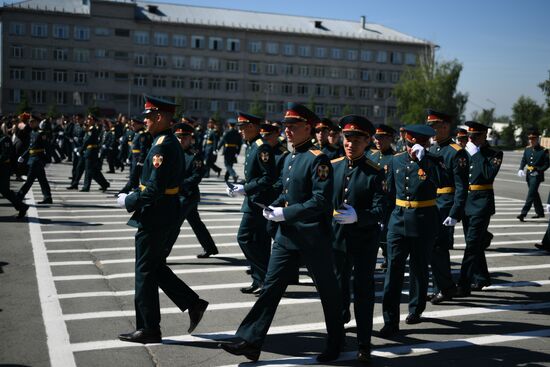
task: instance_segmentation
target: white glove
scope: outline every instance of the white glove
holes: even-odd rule
[[[345,210],[339,210],[335,213],[333,217],[336,222],[340,224],[351,224],[357,222],[358,218],[357,219],[357,214],[355,210],[352,206],[349,205],[344,203]]]
[[[538,172],[536,171],[531,171],[530,176],[538,176]]]
[[[107,148],[106,145],[102,145],[102,149],[106,150],[105,149]]]
[[[218,155],[218,151],[216,149],[213,153],[213,155],[217,156]]]
[[[234,197],[233,192],[233,190],[231,188],[227,187],[226,188],[226,192],[229,197]]]
[[[275,221],[273,222],[278,222],[285,221],[283,209],[282,207],[276,207],[270,206],[268,207],[272,210],[270,212],[266,209],[263,210],[263,216],[268,220]]]
[[[470,155],[471,156],[473,156],[480,151],[479,147],[474,144],[473,143],[469,141],[466,145],[466,147],[465,148]]]
[[[142,166],[145,164],[141,162],[139,162],[135,164],[138,166]]]
[[[458,221],[455,219],[451,217],[447,217],[443,222],[442,224],[445,226],[449,227],[450,226],[454,226],[456,225]]]
[[[126,164],[130,164],[131,163],[129,158],[126,159]]]
[[[76,154],[78,152],[78,148],[74,148],[73,150]]]
[[[420,161],[421,161],[425,154],[425,148],[419,144],[415,144],[411,149],[411,153],[415,155],[419,162]]]
[[[122,208],[126,208],[125,201],[125,200],[128,195],[129,194],[123,193],[119,193],[117,197],[117,202],[118,206]]]
[[[518,170],[518,174],[517,172],[518,177],[525,177],[525,173],[524,170]]]
[[[24,162],[24,158],[22,157],[18,157],[17,162],[19,163],[23,163]]]
[[[244,185],[239,184],[235,184],[232,190],[233,196],[231,197],[240,196],[245,196],[246,194],[244,189]]]
[[[77,151],[76,154],[79,158],[81,156],[80,152]]]
[[[545,204],[546,213],[550,213],[550,204]]]

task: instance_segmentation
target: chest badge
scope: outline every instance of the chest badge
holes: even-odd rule
[[[154,168],[156,168],[160,167],[163,161],[163,156],[159,154],[155,154],[152,159],[152,161]]]
[[[262,161],[262,162],[267,163],[269,160],[270,156],[269,152],[265,151],[260,153],[260,157]]]
[[[493,161],[492,159],[493,165],[498,166],[500,166],[502,162],[502,159],[498,158],[494,158]]]
[[[323,181],[327,179],[329,175],[329,167],[326,165],[322,164],[317,167],[317,174],[320,180]]]
[[[467,159],[464,157],[460,157],[458,160],[458,164],[460,168],[465,168],[467,165]]]
[[[426,180],[427,176],[425,171],[423,169],[419,169],[417,172],[418,176],[420,180]]]
[[[193,167],[196,168],[200,168],[204,165],[203,164],[202,160],[198,159],[193,162]]]

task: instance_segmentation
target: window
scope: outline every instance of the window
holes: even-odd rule
[[[180,76],[178,77],[174,77],[172,80],[172,88],[183,89],[185,88],[185,78]]]
[[[261,52],[261,45],[262,47],[261,41],[250,41],[249,44],[249,51],[252,53],[257,53]]]
[[[137,44],[146,45],[144,44],[149,44],[149,32],[143,31],[135,31],[134,34],[134,43]]]
[[[211,71],[215,72],[220,71],[220,60],[216,58],[209,58],[208,61],[208,70]]]
[[[54,49],[54,60],[59,61],[67,61],[68,59],[68,49],[64,48],[56,48],[58,49]]]
[[[321,66],[314,66],[313,73],[314,77],[321,78],[325,77],[325,67]]]
[[[292,44],[284,44],[283,47],[283,55],[288,56],[293,56],[295,53],[295,46]]]
[[[274,93],[275,89],[275,84],[269,82],[265,84],[265,89],[263,90],[267,93]]]
[[[405,64],[410,65],[415,65],[416,63],[416,54],[412,53],[406,53],[405,56]]]
[[[377,63],[386,63],[387,61],[387,52],[385,51],[378,51],[377,53],[377,57],[376,59]]]
[[[68,39],[69,37],[69,27],[68,25],[54,24],[53,27],[53,37],[57,39]]]
[[[95,35],[98,36],[110,36],[111,33],[109,28],[102,27],[99,27],[95,28]]]
[[[350,98],[354,98],[356,94],[355,87],[347,86],[344,89],[344,96]]]
[[[115,36],[122,37],[130,37],[130,31],[131,30],[127,29],[116,28],[114,32]]]
[[[271,63],[266,65],[266,74],[271,75],[276,75],[276,64],[273,64]]]
[[[331,51],[331,57],[334,59],[341,59],[342,57],[342,49],[337,48],[333,48]]]
[[[31,34],[33,37],[46,38],[48,34],[47,33],[47,24],[41,23],[32,23],[31,26]]]
[[[191,37],[192,43],[191,47],[194,49],[200,49],[204,48],[204,37],[200,36],[193,36]]]
[[[47,59],[47,57],[48,49],[46,48],[41,47],[31,48],[31,58],[37,60],[43,60]]]
[[[308,85],[306,84],[298,84],[297,87],[297,94],[300,95],[307,95],[309,90]]]
[[[94,74],[94,75],[96,79],[100,79],[104,80],[109,78],[109,72],[105,71],[96,71]]]
[[[400,77],[400,73],[398,72],[391,72],[391,81],[392,83],[396,83],[398,82]]]
[[[372,115],[372,110],[371,106],[361,106],[360,109],[360,115],[368,117],[371,117]]]
[[[19,89],[10,89],[9,94],[9,102],[12,103],[20,103],[21,101],[21,90]]]
[[[10,70],[10,79],[13,80],[24,80],[24,68],[20,67],[12,67],[8,70]]]
[[[114,79],[117,81],[127,81],[129,76],[129,74],[125,73],[114,73]]]
[[[311,46],[301,45],[298,48],[298,55],[301,57],[310,57],[311,55]]]
[[[95,57],[98,58],[106,58],[107,56],[107,50],[105,49],[96,49],[95,52]]]
[[[202,106],[201,100],[197,99],[193,99],[192,101],[191,99],[191,110],[192,110],[196,111],[201,110],[201,104]]]
[[[359,97],[365,99],[370,99],[370,95],[371,93],[370,88],[362,87],[359,90]]]
[[[72,96],[73,98],[73,105],[75,105],[79,106],[83,104],[82,97],[81,99],[81,94],[78,92],[74,92]]]
[[[86,84],[88,81],[88,73],[86,72],[79,71],[75,71],[74,76],[74,83],[77,84]]]
[[[173,66],[174,68],[179,69],[183,69],[185,66],[185,58],[182,56],[173,56],[172,58]]]
[[[366,81],[370,81],[370,71],[368,70],[361,70],[361,80]]]
[[[259,92],[260,90],[260,83],[257,81],[250,81],[249,84],[249,90],[252,92]]]
[[[33,68],[31,71],[31,80],[34,81],[45,81],[46,79],[46,73],[45,69],[43,69]]]
[[[209,49],[212,50],[216,50],[216,51],[224,49],[223,48],[223,43],[221,38],[215,37],[210,37],[209,40]]]
[[[340,94],[339,91],[340,88],[337,86],[333,85],[329,85],[328,88],[328,95],[331,97],[339,97]]]
[[[235,92],[238,91],[238,81],[236,80],[227,80],[226,83],[226,90],[231,92]]]
[[[376,117],[382,117],[382,108],[379,107],[381,106],[375,105],[373,107],[373,115]]]
[[[193,70],[202,70],[204,65],[204,59],[201,57],[191,57],[190,60],[190,69]]]
[[[266,106],[266,112],[269,113],[275,113],[280,112],[277,109],[277,104],[275,103],[267,103]]]
[[[211,100],[210,103],[210,111],[214,112],[218,111],[219,107],[219,102],[216,100]]]
[[[308,77],[309,75],[309,66],[305,65],[300,65],[298,69],[300,77]]]
[[[393,64],[402,64],[403,62],[403,54],[400,52],[391,52],[390,57],[390,62]]]
[[[356,50],[351,49],[347,51],[347,59],[350,61],[356,61],[358,57],[358,51]]]
[[[217,91],[220,90],[221,86],[221,80],[219,79],[208,79],[207,88],[209,90]]]
[[[340,115],[341,113],[341,106],[339,105],[331,105],[330,108],[330,112],[335,115]]]
[[[157,46],[168,46],[169,40],[168,34],[164,32],[155,32],[154,35],[154,44]]]
[[[90,29],[89,27],[75,26],[74,29],[74,36],[75,40],[85,41],[90,39]]]
[[[13,45],[10,47],[11,51],[11,56],[14,58],[22,58],[23,56],[23,47],[18,45]]]
[[[239,62],[237,61],[228,60],[226,64],[226,71],[231,72],[238,72],[239,70]]]
[[[372,51],[368,50],[361,50],[360,57],[361,57],[361,61],[367,62],[371,62],[372,60]]]
[[[278,52],[278,43],[271,42],[267,42],[266,45],[266,53],[269,54],[277,54]]]
[[[376,82],[386,82],[386,72],[384,71],[376,71],[375,74],[375,78]]]
[[[315,50],[315,57],[320,58],[326,58],[327,50],[326,48],[322,47],[317,47]]]
[[[346,71],[347,79],[352,80],[354,80],[358,78],[358,73],[356,69],[347,69]]]
[[[340,69],[335,67],[331,67],[330,70],[330,77],[333,78],[339,78],[340,76]]]
[[[230,112],[235,112],[237,110],[238,106],[236,101],[228,101],[227,104],[227,111]]]
[[[68,101],[67,94],[68,93],[61,91],[56,91],[56,104],[59,105],[63,105],[67,104],[67,99]]]
[[[164,55],[155,55],[153,65],[156,67],[166,67],[167,65],[167,57]]]
[[[45,102],[45,92],[42,90],[35,90],[31,91],[31,103],[36,104],[44,104]]]
[[[167,84],[167,77],[165,76],[157,75],[153,75],[152,78],[152,86],[158,88],[165,88]]]
[[[146,87],[147,85],[147,76],[144,74],[135,74],[134,77],[134,85],[138,87]]]
[[[20,36],[25,35],[25,25],[24,23],[16,22],[11,22],[10,25],[9,30],[9,34],[11,35],[15,35]]]
[[[240,50],[240,40],[236,39],[228,39],[227,42],[227,48],[226,46],[227,51],[232,52],[239,52]]]
[[[186,36],[184,35],[178,34],[174,34],[172,37],[172,43],[173,47],[182,48],[186,47]]]
[[[134,61],[135,65],[140,66],[146,66],[147,64],[147,55],[143,54],[135,54],[134,57]]]
[[[252,74],[258,74],[259,70],[259,67],[257,62],[249,62],[249,73]]]
[[[315,113],[318,115],[324,115],[325,113],[325,106],[321,104],[316,104],[315,107]]]
[[[68,74],[66,70],[53,70],[53,81],[56,83],[66,83],[68,80]]]
[[[282,86],[282,94],[286,95],[290,95],[293,94],[293,88],[291,83],[283,83]]]
[[[379,100],[384,99],[384,89],[382,88],[374,88],[373,93],[373,98]]]
[[[114,58],[120,60],[127,60],[129,57],[129,53],[124,51],[115,51],[114,54]]]
[[[320,84],[316,84],[315,87],[314,92],[315,90],[315,96],[322,97],[324,97],[326,94],[326,88],[324,85]]]
[[[293,65],[291,64],[282,64],[282,71],[283,75],[292,75],[294,70]]]
[[[74,57],[74,61],[79,62],[89,62],[90,56],[90,51],[87,49],[81,49],[75,48],[73,53]]]

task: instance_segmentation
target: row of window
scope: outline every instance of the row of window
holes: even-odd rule
[[[385,63],[415,65],[417,57],[416,53],[393,51],[361,49],[347,49],[336,47],[313,46],[309,45],[288,43],[282,43],[271,41],[249,40],[247,51],[255,54],[264,53],[270,55],[296,56],[303,57],[328,58],[339,60]],[[153,44],[160,47],[167,47],[184,48],[188,46],[193,49],[207,49],[213,51],[241,52],[241,41],[235,38],[209,37],[194,35],[188,36],[184,34],[170,34],[166,32],[153,32],[152,38],[149,31],[131,31],[127,29],[117,29],[113,30],[103,27],[94,28],[94,35],[99,36],[109,36],[113,34],[116,36],[127,37],[132,33],[134,43],[138,45],[146,45]],[[52,37],[56,39],[70,39],[70,25],[63,24],[52,24]],[[31,36],[41,38],[48,37],[48,23],[31,23]],[[74,25],[72,34],[75,40],[89,40],[91,32],[90,27]],[[19,22],[11,22],[9,30],[11,35],[17,35],[22,36],[26,34],[26,24]]]

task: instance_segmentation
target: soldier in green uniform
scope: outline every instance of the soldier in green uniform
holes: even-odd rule
[[[105,129],[103,142],[102,149],[102,153],[106,159],[109,169],[106,173],[115,173],[116,163],[116,159],[117,145],[115,127],[111,121],[107,120],[105,122]]]
[[[96,125],[97,121],[96,117],[90,114],[89,113],[87,120],[87,131],[83,140],[83,144],[80,149],[80,153],[85,161],[85,173],[83,187],[79,191],[84,192],[88,192],[90,189],[92,178],[99,184],[102,191],[106,191],[110,186],[109,182],[105,178],[102,173],[99,166],[99,143],[100,131]]]
[[[549,221],[546,232],[545,233],[541,242],[542,243],[536,243],[534,246],[538,249],[542,251],[545,251],[550,252],[550,221]],[[546,212],[550,212],[550,194],[549,194],[546,206]]]
[[[327,140],[327,144],[320,150],[325,154],[326,154],[329,159],[335,159],[344,156],[344,149],[342,145],[341,138],[341,133],[338,124],[334,123],[327,119],[330,124],[328,129]]]
[[[13,152],[13,145],[10,137],[4,134],[2,129],[0,129],[0,195],[7,199],[18,212],[17,219],[24,218],[29,207],[29,206],[22,202],[22,201],[10,188],[11,163],[11,159]]]
[[[180,203],[179,186],[181,182],[184,168],[183,151],[178,140],[170,128],[171,117],[175,111],[175,105],[170,102],[151,97],[145,95],[145,121],[154,141],[145,161],[141,177],[140,188],[129,195],[121,193],[116,201],[120,206],[133,214],[127,225],[138,228],[135,237],[135,293],[136,331],[119,335],[119,339],[123,341],[142,343],[159,343],[161,339],[160,322],[159,287],[183,311],[188,310],[190,321],[189,332],[191,333],[201,319],[208,305],[180,279],[172,271],[166,264],[166,258],[169,253],[180,230],[181,220],[183,212]]]
[[[240,132],[247,146],[245,154],[245,160],[244,169],[245,181],[244,185],[238,184],[227,188],[227,192],[230,197],[245,196],[241,210],[243,214],[237,237],[239,245],[251,267],[252,284],[248,287],[241,288],[242,293],[256,293],[260,291],[266,275],[271,245],[271,240],[267,228],[267,222],[262,213],[262,209],[259,205],[269,205],[275,198],[272,187],[275,182],[276,172],[274,155],[270,146],[261,138],[260,131],[261,118],[256,116],[239,112],[237,121]]]
[[[392,127],[380,123],[376,128],[374,138],[376,149],[371,149],[365,152],[366,156],[375,164],[384,171],[387,176],[388,168],[395,152],[392,147],[393,138],[396,132]],[[387,234],[389,219],[395,205],[395,199],[394,192],[385,190],[387,201],[386,208],[383,219],[381,222],[381,228],[379,240],[379,245],[382,250],[383,260],[381,265],[381,269],[387,269]]]
[[[406,319],[406,324],[415,324],[421,322],[421,315],[425,308],[429,277],[429,260],[435,240],[434,228],[438,228],[440,221],[439,211],[436,205],[437,189],[441,182],[442,166],[441,159],[427,152],[426,147],[429,143],[429,138],[436,133],[431,127],[424,125],[410,125],[405,127],[407,144],[407,152],[399,153],[395,155],[388,169],[387,182],[388,190],[395,190],[395,206],[389,221],[387,238],[388,266],[385,279],[383,295],[383,316],[385,325],[379,333],[384,337],[391,337],[399,331],[400,311],[400,302],[405,270],[406,261],[410,254],[409,264],[410,272],[415,274],[415,278],[410,278],[410,288],[416,290],[409,295],[409,314]]]
[[[383,185],[385,179],[384,170],[367,158],[365,152],[374,131],[372,123],[364,117],[353,115],[341,117],[339,123],[344,135],[345,156],[331,161],[334,173],[333,211],[333,229],[334,233],[333,246],[337,277],[342,291],[344,317],[344,322],[350,322],[350,283],[353,276],[354,309],[357,325],[358,361],[370,363],[372,329],[375,298],[375,285],[374,276],[378,251],[379,223],[383,220],[386,200]]]
[[[133,119],[132,128],[134,132],[133,138],[131,144],[131,148],[130,152],[131,156],[131,161],[129,179],[125,186],[120,191],[120,193],[127,193],[138,188],[139,186],[139,178],[140,178],[143,166],[152,142],[152,137],[146,129],[143,121],[137,119]]]
[[[203,151],[205,162],[205,178],[210,177],[210,170],[212,169],[216,172],[219,178],[222,169],[215,164],[217,157],[217,150],[219,138],[217,127],[217,122],[214,118],[210,118],[207,124],[208,128],[204,135],[203,146]]]
[[[520,214],[517,217],[522,223],[533,204],[536,214],[533,218],[544,218],[544,211],[541,199],[538,190],[541,183],[544,182],[544,173],[550,166],[549,150],[540,145],[540,133],[536,130],[532,130],[528,133],[529,145],[524,151],[518,173],[518,177],[526,177],[526,181],[528,186],[528,192],[526,200]],[[527,165],[527,174],[523,171]]]
[[[407,144],[405,136],[406,136],[406,132],[404,128],[405,127],[400,127],[399,132],[400,137],[396,143],[396,152],[399,153],[407,151]]]
[[[451,135],[452,118],[448,114],[429,109],[427,116],[427,124],[435,130],[434,144],[430,147],[429,152],[442,158],[444,166],[441,183],[437,190],[437,206],[440,212],[441,222],[431,256],[431,266],[433,282],[433,293],[430,298],[431,304],[438,304],[451,299],[456,293],[456,285],[452,276],[449,250],[453,248],[454,242],[454,226],[462,219],[468,191],[468,174],[469,168],[467,152],[452,140]],[[416,274],[411,274],[412,278]]]
[[[334,264],[331,246],[332,232],[332,204],[333,182],[332,167],[327,157],[314,147],[311,141],[314,123],[318,121],[318,117],[304,106],[294,103],[290,103],[284,119],[286,136],[293,147],[291,154],[286,158],[282,176],[283,190],[281,194],[262,214],[269,220],[279,222],[279,226],[273,246],[264,286],[257,301],[239,327],[236,334],[241,340],[219,345],[228,352],[237,355],[243,355],[254,362],[259,358],[262,346],[280,300],[299,263],[303,260],[315,281],[315,285],[319,293],[327,327],[328,339],[325,351],[316,357],[318,362],[324,363],[338,358],[342,346],[344,333],[342,316],[341,293],[334,271]]]
[[[466,149],[470,155],[469,184],[469,191],[465,208],[465,215],[463,219],[463,226],[466,244],[458,283],[457,296],[463,297],[470,295],[471,290],[479,290],[491,284],[485,256],[485,251],[487,239],[487,230],[489,226],[491,216],[495,213],[495,206],[493,186],[494,180],[500,169],[502,163],[503,153],[491,147],[486,139],[488,127],[474,121],[467,121],[469,140]]]
[[[39,129],[39,121],[37,117],[31,116],[29,120],[29,125],[31,129],[30,143],[28,149],[18,158],[18,162],[22,163],[28,158],[28,167],[27,179],[17,193],[18,200],[23,200],[25,196],[30,189],[35,180],[38,179],[43,196],[43,200],[37,203],[42,204],[52,204],[52,199],[50,186],[45,171],[45,165],[50,162],[50,158],[47,154],[49,142],[46,133]]]
[[[81,114],[76,114],[74,126],[70,130],[69,141],[71,142],[72,150],[72,166],[71,185],[65,189],[72,190],[77,189],[81,178],[84,173],[85,165],[83,157],[80,156],[80,148],[82,144],[85,133],[84,122],[84,116]]]
[[[467,130],[460,128],[458,128],[456,134],[456,143],[459,145],[463,148],[465,148],[468,141],[468,135]]]
[[[124,130],[123,134],[120,139],[119,152],[118,160],[122,166],[121,171],[123,171],[124,166],[131,163],[130,156],[131,158],[131,151],[133,138],[135,133],[133,128],[134,120],[140,120],[135,117],[132,117],[128,124],[124,125]]]
[[[233,167],[234,164],[237,163],[237,157],[240,152],[242,141],[241,136],[235,127],[236,121],[233,120],[229,122],[229,127],[224,133],[218,144],[218,150],[223,149],[224,163],[226,170],[224,178],[225,181],[228,181],[231,176],[236,184],[238,177]]]

